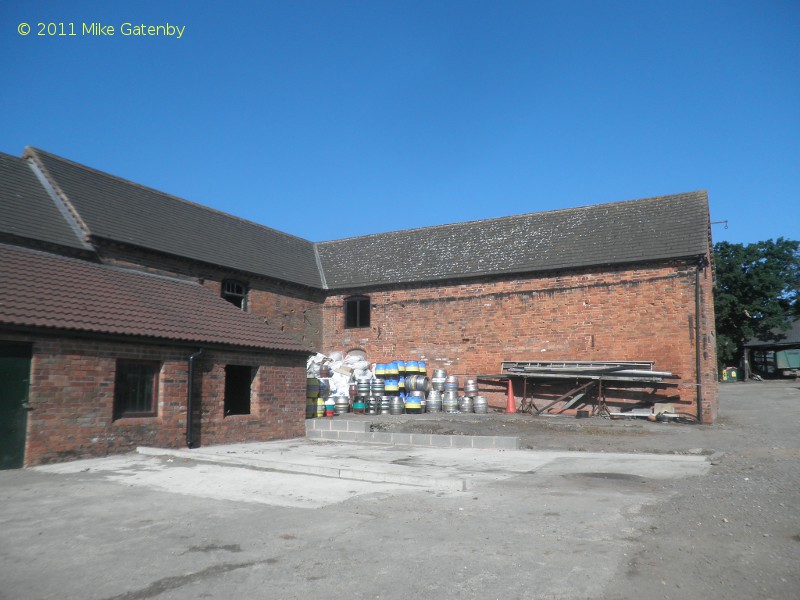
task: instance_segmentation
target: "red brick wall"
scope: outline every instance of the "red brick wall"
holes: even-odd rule
[[[3,335],[4,340],[34,343],[29,398],[33,410],[29,412],[25,466],[128,452],[141,445],[183,449],[186,445],[186,410],[188,359],[192,349],[163,346],[77,340],[49,337]],[[305,356],[208,351],[197,364],[195,408],[199,415],[196,439],[205,444],[292,438],[304,435],[305,401]],[[162,363],[159,378],[158,414],[154,417],[113,419],[115,370],[117,358],[157,360]],[[229,417],[223,415],[225,364],[251,365],[258,368],[251,396],[252,415]]]
[[[196,408],[200,415],[200,427],[196,439],[202,445],[263,441],[305,436],[306,356],[276,355],[263,356],[232,353],[215,352],[203,357],[198,363],[198,379],[196,383],[200,395]],[[225,367],[228,364],[251,366],[256,372],[251,389],[251,414],[224,416]]]
[[[322,344],[322,328],[320,307],[326,295],[323,291],[224,269],[214,266],[114,243],[98,242],[99,252],[104,263],[135,268],[149,272],[199,281],[213,290],[216,295],[220,294],[221,282],[227,278],[238,281],[248,286],[248,311],[260,316],[278,329],[292,336],[305,346],[318,351]]]
[[[237,279],[248,285],[247,311],[262,317],[268,323],[279,330],[292,336],[305,346],[319,352],[322,346],[322,338],[321,307],[324,296],[323,292],[309,293],[307,297],[294,290],[292,286],[258,280],[247,280]],[[216,295],[221,293],[221,280],[206,279],[203,284],[213,290]]]
[[[564,271],[540,276],[487,278],[466,283],[448,283],[435,286],[400,286],[367,292],[373,305],[369,329],[344,329],[343,303],[348,294],[331,295],[323,307],[324,352],[362,347],[374,363],[395,359],[426,359],[429,375],[435,367],[463,377],[499,373],[502,360],[580,360],[655,361],[654,369],[671,371],[681,376],[679,388],[661,393],[681,402],[685,411],[696,414],[695,325],[695,263],[691,261],[674,261],[634,267]],[[713,359],[713,342],[708,325],[713,323],[709,277],[704,277],[704,367],[707,379],[707,414],[712,417],[716,407]],[[492,402],[506,404],[499,393]]]

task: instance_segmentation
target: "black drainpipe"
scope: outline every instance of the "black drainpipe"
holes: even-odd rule
[[[194,387],[193,385],[195,361],[203,354],[203,350],[200,349],[189,357],[188,362],[188,374],[187,397],[187,411],[186,434],[186,443],[188,448],[193,448],[193,430],[192,426],[193,422],[193,397]]]
[[[698,261],[696,270],[695,285],[695,337],[696,359],[696,377],[697,393],[696,397],[697,407],[697,419],[698,423],[702,423],[703,415],[702,402],[703,398],[702,385],[701,381],[702,375],[701,350],[700,346],[701,340],[701,319],[700,315],[701,307],[701,298],[700,289],[701,271],[705,265],[705,257],[701,257]]]

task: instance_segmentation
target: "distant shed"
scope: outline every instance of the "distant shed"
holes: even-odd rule
[[[744,345],[744,380],[749,379],[752,373],[764,377],[793,377],[800,373],[800,318],[792,321],[790,329],[785,331],[773,330],[773,335],[767,339],[751,339]]]

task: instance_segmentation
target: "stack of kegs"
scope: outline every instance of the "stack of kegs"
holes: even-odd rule
[[[473,412],[477,414],[488,414],[488,401],[486,397],[478,395],[479,388],[476,380],[466,380],[464,387],[464,395],[459,402],[459,408],[460,412]]]
[[[427,375],[427,370],[426,363],[421,361],[410,361],[397,360],[387,363],[377,363],[375,366],[375,377],[388,379],[392,378],[405,377],[409,375]]]
[[[317,414],[317,402],[319,395],[319,387],[320,381],[316,378],[307,378],[307,390],[306,413],[306,418],[314,418]]]
[[[330,393],[330,386],[329,381],[323,379],[313,378],[307,378],[307,387],[306,418],[322,417],[326,416],[326,399]]]
[[[371,389],[371,377],[359,377],[356,381],[356,396],[353,402],[353,412],[356,414],[363,414],[368,411],[368,406]]]
[[[432,388],[431,380],[427,376],[427,367],[425,362],[413,360],[394,360],[388,363],[376,363],[374,369],[375,377],[371,382],[369,397],[376,397],[376,411],[381,414],[400,414],[407,413],[412,414],[425,412],[428,405],[428,394]],[[432,410],[436,411],[441,410],[441,397],[434,399]],[[365,412],[371,412],[371,405],[368,398],[365,402]],[[360,397],[364,389],[362,384],[357,393]]]
[[[459,412],[466,413],[470,413],[474,412],[473,397],[477,394],[478,388],[477,384],[475,380],[467,379],[464,385],[464,396],[460,397],[458,402]]]

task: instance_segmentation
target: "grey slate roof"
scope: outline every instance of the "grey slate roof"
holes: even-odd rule
[[[322,286],[313,243],[158,191],[87,167],[35,148],[27,148],[25,155],[33,157],[41,166],[48,178],[62,193],[80,216],[92,236],[133,245],[173,255],[317,288]]]
[[[379,234],[320,243],[317,248],[328,289],[342,289],[409,282],[419,282],[498,274],[532,272],[600,265],[609,265],[703,255],[707,251],[709,242],[709,217],[706,191],[688,193],[583,207]]]
[[[745,347],[749,347],[753,348],[760,347],[791,346],[800,345],[800,317],[791,321],[791,326],[787,331],[782,331],[775,329],[773,331],[773,336],[766,339],[759,339],[757,338],[751,339],[745,343]]]
[[[199,284],[30,249],[0,243],[0,326],[88,332],[103,334],[125,335],[202,344],[215,344],[264,350],[277,350],[293,352],[309,352],[303,345],[251,313],[243,312],[205,287]]]
[[[0,230],[0,234],[44,242],[74,249],[89,250],[89,246],[84,244],[77,232],[68,222],[42,184],[28,161],[0,152]]]
[[[315,288],[335,290],[503,274],[535,272],[705,255],[709,244],[708,194],[704,191],[386,233],[318,243],[313,243],[104,173],[37,149],[28,148],[25,155],[35,160],[48,179],[78,215],[91,239],[106,239]],[[58,212],[37,180],[22,169],[24,161],[4,156],[9,184],[2,192],[4,203],[18,207],[24,195],[35,199],[30,202],[51,214],[35,217],[20,210],[6,218],[5,228],[17,227],[21,235],[61,237],[61,244],[80,243],[67,227],[58,228]]]

